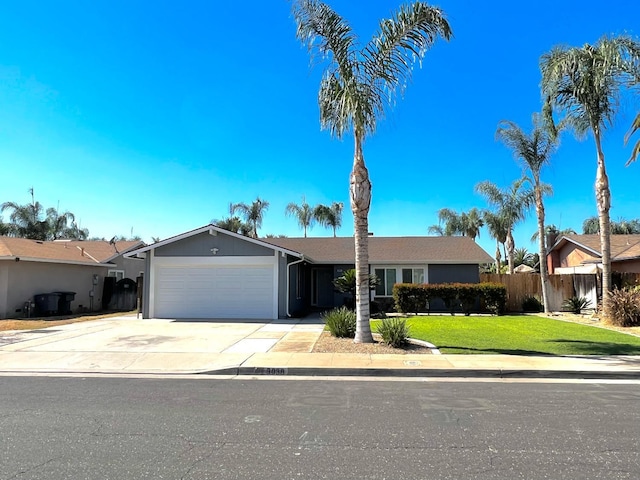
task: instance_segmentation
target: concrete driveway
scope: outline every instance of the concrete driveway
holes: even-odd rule
[[[159,372],[185,373],[239,366],[255,353],[278,352],[309,353],[323,328],[322,322],[317,318],[267,321],[213,320],[137,319],[133,315],[106,319],[72,324],[31,331],[0,332],[0,370],[19,372],[70,372]]]

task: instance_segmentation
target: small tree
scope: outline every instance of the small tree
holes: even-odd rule
[[[351,300],[352,305],[355,305],[356,289],[356,273],[355,269],[346,270],[343,275],[333,280],[333,284],[338,291],[342,293],[347,293],[351,295]],[[379,278],[374,274],[369,274],[369,286],[371,290],[375,289],[379,283]]]

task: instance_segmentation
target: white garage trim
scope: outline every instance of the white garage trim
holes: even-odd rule
[[[176,274],[184,276],[179,278],[187,278],[190,270],[201,275],[208,270],[213,271],[218,266],[222,275],[231,275],[231,281],[239,281],[243,270],[249,273],[253,267],[255,274],[263,275],[267,274],[271,277],[272,285],[270,296],[270,303],[267,303],[268,294],[264,297],[264,288],[261,303],[255,304],[261,312],[254,311],[254,314],[259,313],[261,319],[264,311],[264,317],[278,319],[278,269],[277,254],[270,256],[240,256],[210,257],[162,257],[152,256],[150,268],[149,316],[153,318],[167,313],[166,307],[160,312],[158,302],[162,299],[158,298],[158,290],[162,285],[157,283],[160,279],[158,275],[164,276],[165,272],[168,273],[171,269],[175,269]],[[194,302],[192,312],[198,310],[199,302]],[[208,277],[204,275],[203,279],[210,281],[216,277]],[[268,306],[269,313],[258,305]]]

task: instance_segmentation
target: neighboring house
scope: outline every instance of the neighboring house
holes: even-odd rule
[[[254,239],[224,230],[214,225],[208,225],[130,252],[126,255],[145,258],[145,278],[143,296],[143,318],[255,318],[274,319],[300,315],[314,308],[322,309],[343,305],[345,296],[335,291],[332,281],[354,266],[355,250],[353,237]],[[479,264],[493,262],[492,258],[469,237],[369,237],[370,271],[380,277],[381,283],[375,291],[375,298],[390,299],[393,285],[400,282],[431,283],[456,282],[479,283]]]
[[[547,264],[549,268],[549,273],[556,274],[585,273],[596,273],[602,269],[600,235],[595,234],[591,235],[565,235],[559,238],[547,253]],[[640,235],[611,235],[611,267],[614,272],[640,273]]]
[[[104,278],[108,276],[136,278],[142,270],[143,262],[123,257],[124,253],[144,245],[142,241],[130,242],[82,241],[55,241],[51,242],[0,236],[0,319],[25,316],[25,302],[33,301],[35,295],[60,291],[75,292],[75,297],[70,306],[73,312],[101,310]]]

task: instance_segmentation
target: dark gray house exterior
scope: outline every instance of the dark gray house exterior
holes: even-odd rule
[[[355,251],[353,237],[254,239],[224,230],[214,225],[208,225],[136,250],[126,255],[144,259],[143,318],[174,318],[273,319],[304,315],[314,309],[325,309],[345,304],[346,296],[334,290],[332,281],[354,266]],[[376,300],[390,300],[393,284],[401,282],[426,283],[458,282],[475,283],[479,281],[479,264],[490,263],[493,259],[481,248],[467,237],[369,237],[370,270],[381,278],[381,283],[372,295]]]

